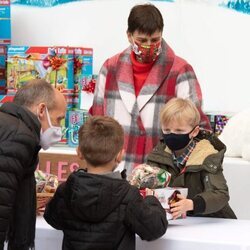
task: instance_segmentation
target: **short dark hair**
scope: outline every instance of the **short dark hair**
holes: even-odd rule
[[[79,149],[83,156],[85,160],[93,166],[100,166],[105,164],[113,160],[122,149],[124,142],[124,131],[121,125],[117,121],[110,117],[106,116],[92,116],[87,119],[86,123],[81,126],[78,133],[79,137]]]
[[[131,33],[134,33],[137,29],[140,33],[144,33],[150,35],[151,35],[155,32],[158,31],[162,32],[163,30],[164,25],[163,18],[160,11],[154,5],[150,4],[144,4],[142,5],[137,5],[132,8],[129,15],[128,20],[128,27],[127,31]]]
[[[26,106],[24,107],[30,108],[33,106],[42,102],[44,102],[49,110],[53,108],[55,105],[55,91],[53,86],[45,80],[43,79],[35,79],[30,81],[18,90],[14,98],[13,102],[21,106]]]

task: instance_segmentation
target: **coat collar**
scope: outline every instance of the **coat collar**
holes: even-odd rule
[[[14,103],[8,102],[2,105],[0,109],[0,112],[6,113],[10,115],[14,116],[23,121],[28,128],[36,133],[39,138],[40,138],[40,134],[41,126],[39,121],[37,117],[30,111],[26,108],[22,106],[20,106]]]
[[[174,61],[175,55],[173,51],[167,44],[163,39],[162,44],[162,52],[159,56],[157,60],[154,64],[139,94],[136,99],[135,94],[133,72],[131,60],[130,56],[131,52],[131,47],[127,48],[124,52],[122,52],[118,60],[117,71],[116,77],[121,98],[128,111],[132,115],[139,116],[139,113],[152,97],[164,81],[168,75],[170,71]]]

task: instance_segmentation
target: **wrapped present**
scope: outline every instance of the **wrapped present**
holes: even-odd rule
[[[81,83],[78,84],[79,88],[78,95],[79,101],[77,107],[77,108],[85,110],[89,110],[91,107],[93,103],[95,87],[96,83],[97,75],[87,75],[83,77]]]
[[[69,112],[69,116],[68,135],[68,144],[70,147],[74,147],[78,146],[78,132],[81,126],[82,125],[84,124],[88,117],[88,112],[83,110],[72,110],[70,111]]]
[[[10,0],[0,0],[0,45],[9,45],[11,42],[11,26],[10,7]]]
[[[35,79],[43,78],[47,81],[54,85],[57,89],[61,91],[74,89],[73,74],[73,54],[72,50],[68,47],[39,47],[17,46],[8,46],[7,57],[7,87],[8,91],[12,89],[16,90],[24,85],[30,80]]]
[[[187,188],[177,187],[167,187],[165,188],[155,189],[154,192],[154,196],[156,196],[167,213],[167,219],[169,220],[173,218],[171,213],[170,210],[170,205],[178,201],[178,199],[177,194],[181,194],[182,196],[187,197],[188,190]],[[184,214],[180,216],[182,217],[180,218],[185,218],[186,215]]]
[[[171,178],[171,174],[165,170],[157,167],[152,166],[145,164],[141,164],[134,168],[131,175],[129,179],[130,184],[136,186],[140,189],[148,188],[152,189],[165,187],[168,186]]]

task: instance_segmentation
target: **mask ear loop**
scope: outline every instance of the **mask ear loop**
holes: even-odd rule
[[[51,121],[49,113],[47,107],[45,107],[47,118],[48,122],[50,127],[54,127],[51,123]]]
[[[133,38],[133,36],[131,36],[132,41],[133,45],[132,43],[132,48],[134,52],[136,55],[139,55],[143,52],[139,51],[139,47],[138,46],[135,42]]]

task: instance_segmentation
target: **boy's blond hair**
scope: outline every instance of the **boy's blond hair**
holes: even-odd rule
[[[94,167],[103,165],[108,163],[113,160],[122,149],[124,142],[124,131],[121,125],[117,121],[110,117],[106,116],[93,116],[89,117],[85,124],[81,126],[78,133],[79,137],[79,146],[78,148],[86,161]]]
[[[189,100],[180,98],[172,98],[163,108],[160,113],[160,121],[162,125],[167,124],[173,121],[179,122],[183,122],[183,121],[190,125],[192,127],[199,125],[200,121],[200,114],[197,108],[193,102]]]

